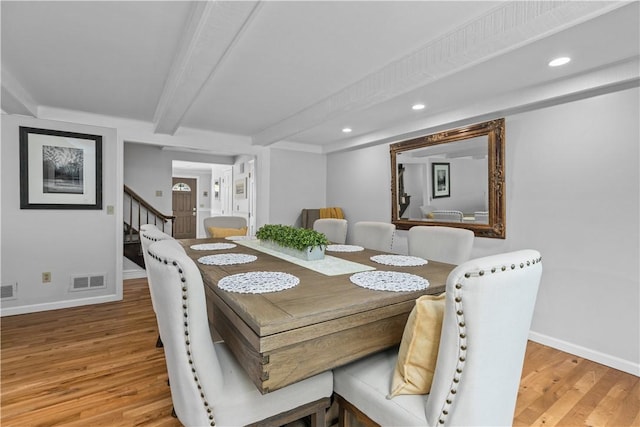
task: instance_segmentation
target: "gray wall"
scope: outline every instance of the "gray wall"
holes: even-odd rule
[[[118,273],[117,262],[121,262],[122,240],[117,231],[119,205],[117,167],[118,150],[115,129],[38,119],[22,116],[11,116],[2,114],[1,164],[2,168],[1,219],[1,275],[2,285],[17,284],[17,299],[1,301],[3,315],[60,308],[99,302],[113,301],[121,298],[121,278]],[[23,126],[83,133],[102,136],[103,162],[103,210],[76,210],[20,209],[19,160],[19,126]],[[106,287],[82,291],[70,291],[72,276],[106,274]],[[51,272],[51,283],[42,284],[42,272]],[[106,209],[107,204],[114,207],[114,214],[108,215]]]
[[[472,253],[473,257],[526,248],[534,248],[542,252],[544,271],[532,326],[532,339],[639,375],[640,362],[639,223],[639,90],[636,88],[506,117],[507,236],[505,240],[477,238]],[[390,169],[388,144],[328,156],[327,201],[344,207],[351,223],[362,220],[390,221]],[[396,242],[396,251],[407,250],[400,242]],[[399,231],[397,241],[407,235]]]
[[[325,202],[326,186],[326,156],[321,154],[277,149],[271,149],[269,169],[270,173],[270,190],[268,223],[300,226],[301,210],[305,208],[320,208],[327,207]]]

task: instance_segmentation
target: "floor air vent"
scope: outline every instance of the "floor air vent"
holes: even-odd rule
[[[16,299],[16,289],[15,285],[1,285],[0,288],[0,299],[5,300]]]
[[[106,288],[106,274],[95,274],[91,275],[76,276],[72,277],[71,286],[71,291],[77,291],[93,289]]]

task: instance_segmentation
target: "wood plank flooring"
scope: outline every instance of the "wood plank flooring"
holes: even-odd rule
[[[1,375],[0,424],[4,427],[50,426],[181,426],[170,414],[172,406],[165,365],[163,350],[155,347],[157,328],[145,279],[125,280],[123,301],[61,310],[5,317],[0,320],[1,345],[0,358]],[[531,342],[528,346],[514,421],[514,426],[640,426],[640,378]]]

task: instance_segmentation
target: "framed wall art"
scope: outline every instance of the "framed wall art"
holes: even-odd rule
[[[234,185],[235,189],[235,199],[244,199],[247,197],[246,194],[246,180],[247,179],[244,178],[236,180],[235,181]]]
[[[432,171],[433,193],[432,197],[435,198],[450,197],[450,163],[432,163]]]
[[[19,128],[20,155],[20,209],[102,209],[102,136],[26,127]]]

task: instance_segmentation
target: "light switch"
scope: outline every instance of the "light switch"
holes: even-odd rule
[[[163,193],[161,190],[156,190],[155,194],[157,198],[158,197],[162,197]]]
[[[106,211],[107,215],[114,215],[114,206],[112,205],[107,205],[106,207]]]

